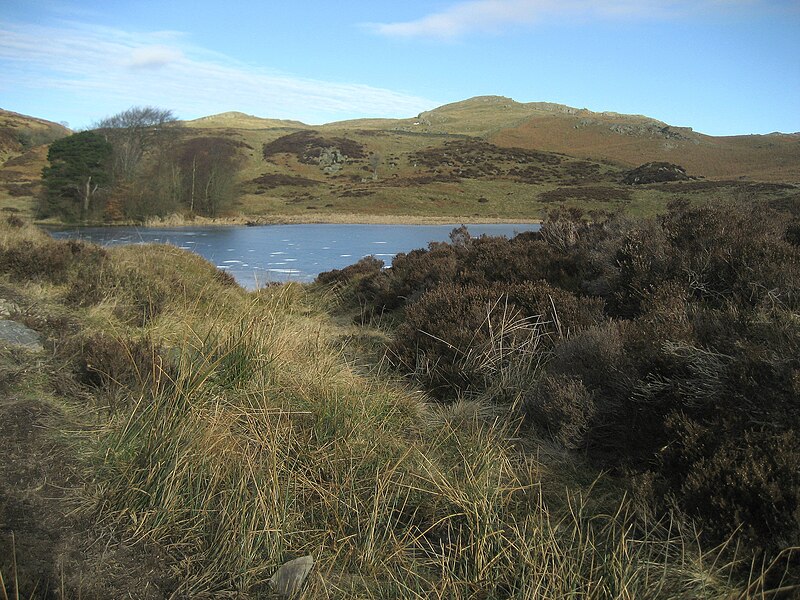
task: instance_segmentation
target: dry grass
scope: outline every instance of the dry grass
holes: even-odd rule
[[[76,460],[83,465],[80,522],[95,523],[98,547],[135,542],[163,549],[180,597],[259,597],[267,594],[267,580],[281,563],[298,555],[313,554],[317,565],[302,598],[511,598],[714,598],[757,597],[762,591],[761,568],[744,585],[733,574],[733,564],[716,549],[699,549],[694,532],[679,521],[649,522],[614,483],[544,444],[521,444],[513,413],[474,397],[450,407],[438,407],[346,346],[349,331],[329,318],[325,301],[298,285],[272,286],[250,294],[217,280],[213,266],[175,248],[151,246],[113,249],[109,258],[117,275],[136,270],[143,285],[158,284],[165,288],[162,309],[145,322],[120,321],[119,303],[127,302],[129,290],[115,278],[94,305],[70,309],[84,336],[105,334],[130,347],[115,354],[119,362],[133,361],[134,380],[101,385],[60,400],[79,416],[75,402],[108,403],[106,412],[93,412],[83,427],[65,424]],[[69,283],[19,283],[17,289],[36,299],[40,310],[56,310]],[[476,358],[489,369],[515,364],[505,331],[498,331],[491,350]],[[0,248],[38,238],[33,230],[0,228]],[[152,340],[152,353],[138,353],[134,344],[144,338]],[[114,568],[135,570],[129,562]],[[72,562],[74,570],[92,567]],[[78,577],[68,572],[62,582]]]
[[[715,564],[715,552],[698,552],[692,534],[675,523],[650,523],[638,517],[630,502],[605,480],[582,488],[556,453],[542,461],[517,444],[513,418],[479,404],[458,409],[427,407],[418,396],[381,377],[360,375],[340,357],[335,330],[298,286],[263,290],[236,321],[218,321],[209,330],[189,332],[180,347],[179,358],[138,397],[131,411],[114,416],[99,441],[95,510],[143,540],[156,541],[167,549],[184,581],[183,594],[257,592],[283,560],[310,553],[317,561],[316,576],[305,591],[306,598],[546,598],[727,597],[737,589],[730,579],[730,564]]]
[[[800,180],[800,159],[796,135],[758,135],[718,137],[704,135],[681,128],[670,128],[680,132],[682,139],[671,139],[655,134],[623,134],[613,131],[612,127],[629,123],[628,119],[594,113],[580,113],[573,115],[541,115],[498,131],[487,137],[491,142],[506,147],[517,147],[560,152],[591,159],[609,161],[633,167],[649,162],[658,161],[675,162],[686,168],[690,175],[721,179],[745,178],[757,181],[796,182]]]

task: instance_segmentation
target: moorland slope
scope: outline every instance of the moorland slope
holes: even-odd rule
[[[789,208],[796,205],[800,178],[800,134],[774,134],[759,136],[714,137],[638,115],[594,112],[551,103],[519,103],[504,97],[486,96],[449,104],[408,119],[359,119],[316,126],[231,112],[183,122],[155,135],[163,138],[143,161],[138,185],[117,186],[105,195],[114,202],[92,215],[95,221],[134,221],[176,213],[201,214],[185,189],[199,154],[210,156],[224,148],[231,182],[224,202],[215,202],[212,216],[259,222],[287,222],[448,219],[454,222],[541,219],[552,208],[573,208],[643,215],[659,213],[674,199],[696,201],[750,198]],[[9,144],[0,172],[0,203],[31,217],[37,213],[40,172],[46,164],[46,146],[23,149]],[[677,164],[687,176],[680,180],[630,184],[629,171],[650,162]],[[31,118],[28,127],[44,127],[41,121]],[[167,192],[177,184],[184,189]]]

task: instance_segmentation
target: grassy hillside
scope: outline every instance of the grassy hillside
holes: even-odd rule
[[[247,159],[240,174],[240,198],[233,210],[255,220],[282,218],[294,220],[325,221],[347,218],[360,221],[372,216],[387,218],[425,218],[448,217],[455,221],[541,219],[552,208],[561,207],[624,212],[641,215],[659,212],[673,199],[701,200],[750,197],[792,204],[798,192],[794,186],[731,180],[682,182],[635,186],[622,184],[627,166],[605,161],[580,159],[567,154],[499,146],[480,138],[448,133],[421,132],[406,126],[372,129],[362,123],[363,130],[330,125],[316,129],[243,131],[239,130],[217,130],[247,143]],[[319,163],[318,151],[350,143],[354,156],[345,154],[333,168]]]
[[[49,143],[56,139],[69,135],[70,130],[65,126],[41,119],[0,109],[0,164],[8,159],[17,156],[34,147]]]
[[[645,120],[630,120],[626,117],[579,113],[532,117],[519,124],[494,132],[488,138],[500,146],[530,148],[567,153],[582,157],[614,161],[632,167],[652,160],[677,163],[686,168],[689,173],[713,179],[743,179],[747,180],[800,183],[800,134],[779,134],[721,137],[703,135],[684,128],[676,128]]]
[[[555,206],[649,214],[659,211],[673,198],[701,200],[750,196],[787,204],[795,204],[796,189],[756,185],[752,182],[800,182],[800,139],[795,135],[748,136],[737,138],[713,138],[642,116],[592,112],[551,103],[519,103],[504,97],[486,96],[447,105],[408,119],[360,119],[314,127],[261,120],[235,114],[220,131],[240,138],[251,147],[241,178],[241,198],[237,211],[254,218],[289,218],[293,220],[335,220],[343,215],[359,221],[371,216],[433,218],[439,216],[455,220],[538,219]],[[336,147],[335,139],[350,139],[358,149],[358,156],[345,156],[334,173],[312,160],[305,160],[289,145],[265,159],[259,150],[299,131],[318,131],[318,146]],[[626,186],[620,183],[626,169],[651,161],[675,162],[686,168],[691,177],[720,181],[693,185]]]
[[[39,181],[42,169],[46,164],[47,144],[72,133],[65,127],[55,123],[0,109],[0,207],[7,212],[19,212],[26,216],[33,216],[34,200],[40,191]]]
[[[267,119],[235,111],[231,111],[214,115],[203,117],[189,121],[184,122],[184,126],[195,128],[220,128],[243,129],[269,129],[285,127],[288,128],[304,128],[308,126],[298,121],[271,119]]]
[[[189,212],[183,204],[158,199],[176,178],[188,181],[190,160],[183,158],[181,170],[164,167],[168,161],[185,155],[188,147],[223,142],[237,151],[234,200],[225,204],[221,217],[241,221],[329,221],[448,220],[452,221],[537,220],[554,208],[577,208],[586,212],[597,210],[642,215],[661,213],[670,201],[750,198],[796,209],[800,176],[800,138],[797,134],[716,138],[640,116],[593,112],[550,103],[519,103],[507,98],[487,96],[447,105],[408,119],[359,119],[312,127],[299,122],[268,119],[232,112],[185,122],[164,138],[163,146],[144,161],[140,187],[124,184],[109,194],[112,209],[95,217],[118,221],[140,219],[143,212],[164,216],[172,212]],[[0,191],[2,207],[34,213],[39,174],[44,163],[45,149],[37,148],[6,162],[0,174],[8,183]],[[676,163],[687,171],[690,181],[627,185],[622,182],[629,169],[653,161]],[[146,206],[126,211],[127,202]]]
[[[39,332],[44,352],[0,349],[0,427],[10,451],[0,454],[0,584],[9,597],[57,596],[71,598],[270,597],[268,579],[282,563],[297,556],[312,555],[316,563],[301,597],[308,598],[737,598],[760,597],[773,580],[762,576],[762,566],[699,543],[691,521],[676,515],[656,521],[625,492],[624,481],[599,472],[581,457],[563,451],[543,437],[522,436],[515,406],[466,397],[451,405],[438,404],[419,388],[388,370],[381,348],[392,339],[392,330],[358,327],[329,311],[337,303],[330,293],[289,284],[247,293],[198,257],[166,245],[102,249],[80,243],[55,241],[14,219],[0,223],[0,297],[7,317]]]

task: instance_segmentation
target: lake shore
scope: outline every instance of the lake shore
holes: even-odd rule
[[[108,246],[135,244],[169,244],[198,254],[233,276],[240,284],[249,289],[257,289],[266,281],[312,281],[322,272],[344,268],[369,255],[388,263],[398,254],[428,247],[431,242],[446,242],[459,224],[450,223],[428,224],[363,224],[345,223],[277,224],[252,226],[238,225],[222,226],[218,223],[210,226],[195,223],[191,226],[70,227],[50,230],[50,234],[57,239],[77,238]],[[467,226],[471,235],[512,236],[519,232],[539,229],[539,224],[497,224],[475,223]]]
[[[79,224],[54,221],[36,221],[36,225],[47,228],[84,226],[91,227],[137,226],[170,228],[175,227],[284,225],[295,224],[365,224],[410,225],[481,224],[542,224],[542,219],[521,219],[474,216],[443,216],[439,217],[410,215],[376,215],[352,213],[327,213],[329,214],[287,215],[263,215],[257,216],[239,215],[211,218],[198,216],[191,218],[176,214],[161,218],[157,217],[149,219],[144,222],[124,221],[112,223],[91,223]]]

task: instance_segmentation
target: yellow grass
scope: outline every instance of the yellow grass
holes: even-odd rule
[[[82,467],[78,499],[85,522],[93,523],[100,546],[122,540],[161,548],[169,559],[162,565],[178,583],[180,597],[263,597],[270,575],[287,559],[311,553],[317,563],[303,598],[527,599],[550,598],[709,598],[758,597],[763,585],[758,568],[750,580],[741,583],[719,549],[701,548],[690,525],[676,519],[651,522],[615,481],[523,432],[513,406],[495,406],[479,398],[445,407],[437,405],[358,350],[351,326],[338,324],[327,312],[328,299],[296,284],[270,287],[250,294],[220,282],[212,266],[177,248],[153,246],[113,249],[99,302],[71,308],[71,335],[97,341],[98,333],[119,341],[121,350],[102,357],[97,346],[75,344],[77,355],[104,359],[88,366],[100,375],[135,373],[132,379],[105,377],[103,385],[60,400],[67,406],[86,406],[86,394],[106,410],[80,426],[69,424]],[[164,295],[159,310],[143,320],[120,320],[135,291],[145,288]],[[51,291],[38,294],[39,311],[55,311],[73,285],[90,282],[78,265],[63,285],[37,284]],[[0,225],[0,251],[41,235]],[[30,296],[34,287],[0,278]],[[136,350],[141,340],[150,340],[147,353]]]

